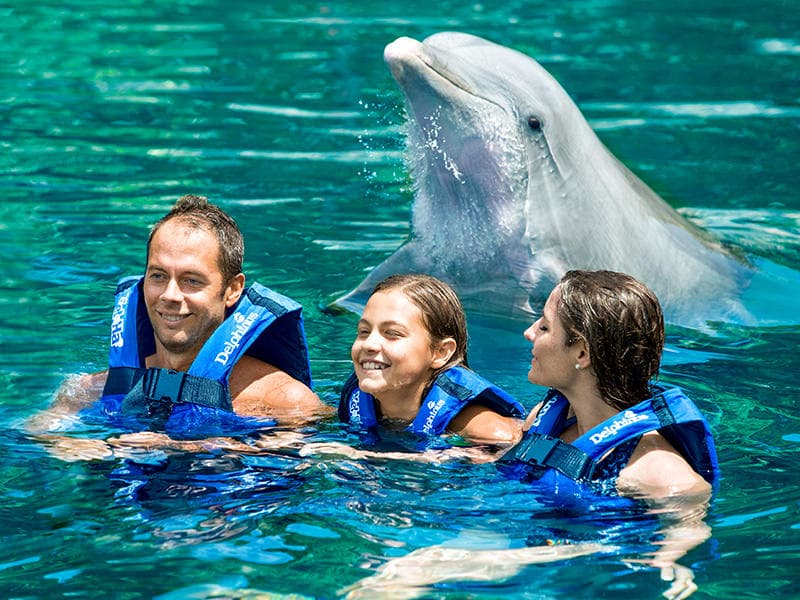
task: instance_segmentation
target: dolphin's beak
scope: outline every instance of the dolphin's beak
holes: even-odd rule
[[[384,50],[384,59],[391,71],[395,79],[399,82],[403,80],[404,76],[405,66],[414,58],[420,57],[422,53],[422,43],[409,37],[400,37],[386,46]]]

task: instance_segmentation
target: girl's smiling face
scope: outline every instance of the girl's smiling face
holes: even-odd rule
[[[444,365],[452,353],[438,352],[429,332],[423,323],[421,310],[400,289],[389,289],[374,293],[368,301],[358,324],[357,335],[351,349],[351,355],[360,388],[375,397],[381,405],[402,403],[408,405],[412,419],[421,403],[422,394],[435,370]]]

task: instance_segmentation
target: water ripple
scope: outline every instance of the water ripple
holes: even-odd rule
[[[332,111],[310,110],[287,106],[277,106],[248,104],[228,103],[227,108],[233,111],[248,112],[273,115],[292,118],[313,119],[348,119],[360,117],[362,113],[351,111]]]

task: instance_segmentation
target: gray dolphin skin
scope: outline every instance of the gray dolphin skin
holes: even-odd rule
[[[570,269],[607,269],[629,273],[649,285],[660,299],[668,322],[695,327],[709,321],[750,322],[750,317],[738,299],[753,270],[676,212],[614,156],[597,137],[573,101],[552,76],[533,59],[517,51],[468,34],[448,32],[433,35],[420,42],[403,36],[386,46],[383,56],[405,96],[407,115],[407,164],[415,184],[410,240],[374,269],[355,290],[333,302],[344,309],[359,313],[375,284],[393,272],[424,272],[441,278],[455,287],[467,310],[495,317],[529,320],[541,311],[542,303],[563,274]]]

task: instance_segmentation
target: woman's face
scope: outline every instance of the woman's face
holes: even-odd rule
[[[430,335],[423,324],[421,311],[402,291],[389,289],[375,293],[369,298],[357,327],[357,335],[351,349],[351,355],[360,388],[380,401],[393,400],[420,404],[422,393],[435,369],[443,365],[435,354]]]
[[[551,293],[545,305],[542,316],[530,327],[524,333],[525,338],[533,344],[531,365],[528,374],[529,382],[539,385],[559,389],[567,388],[576,375],[576,367],[577,349],[567,345],[567,333],[556,313],[560,299],[560,289],[558,285]]]

